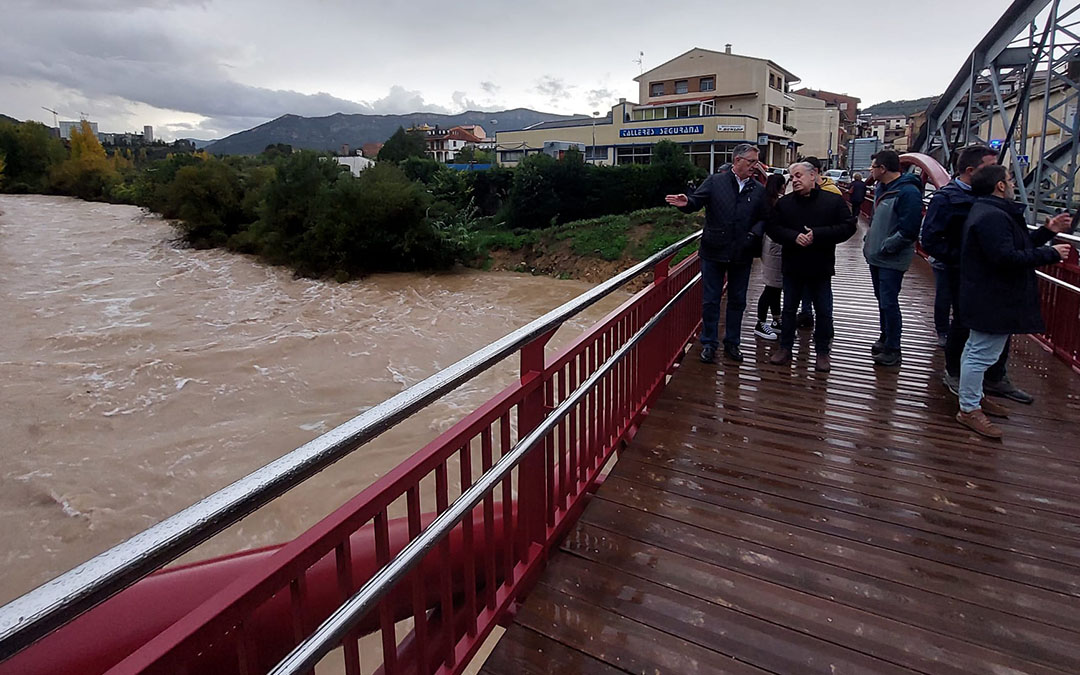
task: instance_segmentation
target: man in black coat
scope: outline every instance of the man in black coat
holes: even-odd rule
[[[829,353],[833,336],[833,302],[831,279],[835,274],[835,247],[853,236],[856,231],[856,221],[844,199],[839,195],[824,191],[818,186],[813,166],[804,162],[790,166],[793,192],[781,198],[777,203],[767,227],[769,237],[782,246],[783,298],[780,347],[769,360],[771,364],[784,365],[790,362],[796,329],[796,314],[802,298],[811,298],[816,316],[814,335],[816,358],[815,369],[824,373],[830,369]]]
[[[961,424],[986,437],[1001,438],[1002,431],[987,418],[986,414],[1006,415],[1004,408],[983,399],[983,378],[987,369],[998,360],[1011,334],[1042,333],[1045,329],[1041,311],[1035,268],[1060,262],[1068,257],[1069,244],[1043,246],[1057,234],[1069,230],[1071,218],[1068,214],[1057,215],[1032,235],[1026,227],[1023,205],[1014,201],[1014,183],[1007,170],[1001,165],[993,164],[977,169],[972,178],[972,190],[977,199],[963,225],[960,272],[960,318],[970,331],[961,359],[959,390],[960,410],[956,417]]]
[[[731,170],[712,174],[691,194],[666,195],[666,202],[689,214],[706,206],[706,220],[699,251],[703,284],[702,332],[700,338],[702,345],[700,360],[713,364],[719,343],[718,334],[719,309],[726,275],[728,296],[725,322],[724,351],[725,357],[740,363],[743,357],[739,348],[741,327],[755,245],[763,232],[765,207],[764,188],[750,177],[758,161],[758,148],[747,143],[734,147]]]
[[[948,294],[951,299],[953,318],[948,328],[944,354],[945,368],[943,383],[954,395],[958,395],[961,356],[970,332],[959,317],[960,256],[963,227],[976,198],[972,193],[971,183],[974,172],[983,166],[997,163],[997,152],[984,145],[975,145],[963,149],[958,156],[954,179],[934,193],[924,215],[920,238],[922,249],[944,267]],[[985,392],[1029,404],[1033,402],[1033,397],[1013,384],[1007,374],[1008,346],[998,361],[986,371],[984,385]]]

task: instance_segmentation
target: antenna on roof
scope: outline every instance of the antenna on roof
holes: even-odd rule
[[[644,51],[639,51],[639,55],[637,59],[632,60],[639,65],[639,74],[643,74]]]

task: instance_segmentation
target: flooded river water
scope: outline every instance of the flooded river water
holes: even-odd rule
[[[5,602],[187,506],[588,289],[585,283],[503,273],[392,274],[346,284],[293,278],[291,272],[221,251],[194,251],[174,244],[175,231],[166,223],[135,208],[42,196],[1,196],[0,201],[0,449],[3,459],[0,474],[0,602]],[[513,380],[518,362],[513,357],[200,548],[194,558],[285,541],[345,501]],[[554,344],[564,343],[627,296],[619,293],[560,330]]]

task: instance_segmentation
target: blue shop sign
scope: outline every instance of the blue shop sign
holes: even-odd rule
[[[704,131],[704,125],[683,125],[681,126],[670,126],[639,128],[629,128],[620,130],[620,137],[624,138],[629,137],[644,137],[668,135],[702,134]]]

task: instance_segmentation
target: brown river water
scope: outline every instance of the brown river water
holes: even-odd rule
[[[41,196],[0,196],[0,495],[0,603],[8,601],[256,469],[588,289],[590,284],[498,272],[460,271],[443,274],[389,274],[345,284],[294,278],[290,272],[222,251],[194,251],[174,244],[175,231],[165,222],[136,208]],[[186,556],[197,559],[290,539],[382,475],[513,380],[518,360],[512,357]],[[628,296],[619,292],[561,328],[551,346],[565,343]]]

